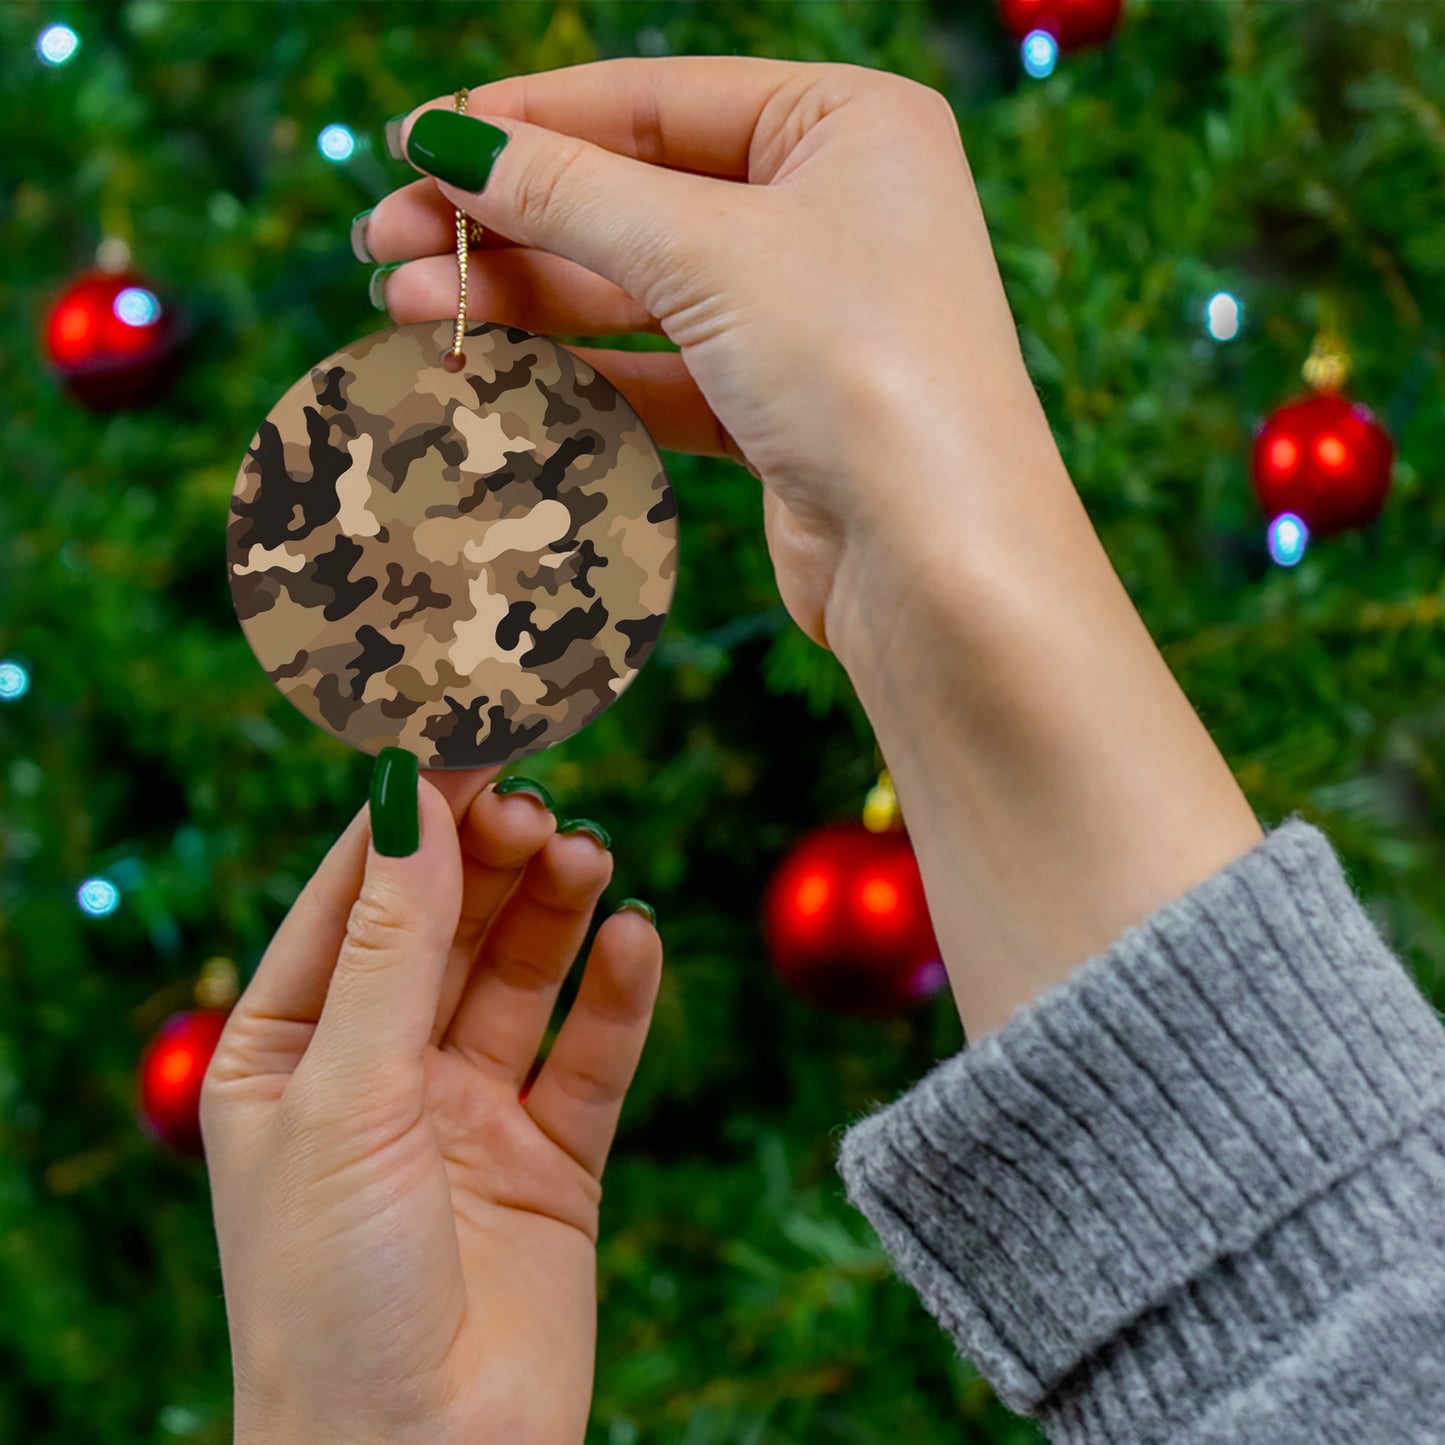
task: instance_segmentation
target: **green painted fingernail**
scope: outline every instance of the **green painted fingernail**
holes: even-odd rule
[[[655,927],[656,917],[654,909],[643,900],[635,898],[627,898],[620,903],[616,911],[631,910],[643,914]]]
[[[592,820],[580,818],[568,820],[560,824],[557,831],[561,833],[587,832],[595,838],[604,849],[611,849],[611,843],[610,834],[599,824]]]
[[[366,242],[366,228],[368,220],[374,208],[367,208],[356,215],[351,222],[350,235],[350,243],[354,254],[360,262],[376,265],[376,258],[371,254]]]
[[[398,161],[406,160],[402,149],[401,133],[402,125],[410,112],[406,112],[387,119],[384,126],[384,136],[387,151],[392,158]]]
[[[555,812],[555,801],[542,783],[522,777],[513,775],[495,784],[493,791],[501,796],[519,792],[525,793],[536,797],[551,811]]]
[[[405,263],[401,262],[394,262],[378,266],[373,272],[369,282],[368,293],[372,303],[378,310],[386,310],[385,291],[385,281],[388,273]]]
[[[506,132],[482,120],[453,111],[435,108],[424,111],[413,125],[406,142],[406,157],[416,166],[453,185],[470,192],[479,192],[484,188],[496,160],[509,138]]]
[[[386,856],[410,856],[419,848],[419,813],[418,790],[419,760],[415,754],[397,747],[385,747],[378,756],[371,781],[370,812],[373,841],[377,852]]]

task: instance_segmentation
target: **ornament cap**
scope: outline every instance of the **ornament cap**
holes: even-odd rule
[[[1302,369],[1303,378],[1311,388],[1318,391],[1335,392],[1342,390],[1349,376],[1350,366],[1349,357],[1339,336],[1322,336],[1316,338],[1314,346]]]
[[[120,273],[128,271],[132,261],[132,252],[129,243],[119,235],[110,234],[103,238],[97,249],[95,260],[96,268],[102,271]]]
[[[1327,291],[1320,299],[1318,327],[1309,356],[1302,367],[1302,374],[1306,384],[1317,391],[1336,392],[1342,390],[1348,379],[1351,367],[1349,351],[1341,330],[1339,301]]]
[[[213,956],[204,963],[194,990],[194,996],[198,1006],[210,1009],[228,1009],[233,1006],[239,995],[239,983],[237,967],[232,959],[222,956]]]
[[[867,795],[862,812],[862,820],[868,831],[876,833],[901,829],[903,825],[900,808],[888,768],[882,768],[877,782]]]

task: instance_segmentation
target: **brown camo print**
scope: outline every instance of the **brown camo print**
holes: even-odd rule
[[[230,585],[240,624],[261,666],[298,710],[337,738],[372,756],[390,744],[416,753],[424,769],[465,769],[506,763],[541,751],[572,735],[618,698],[648,658],[666,621],[678,568],[676,499],[652,439],[624,397],[594,369],[545,337],[486,322],[467,326],[464,370],[450,374],[439,363],[452,342],[454,321],[430,321],[395,327],[363,338],[311,368],[274,406],[252,439],[234,488],[226,537]]]

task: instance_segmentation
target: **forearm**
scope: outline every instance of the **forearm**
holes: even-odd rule
[[[890,470],[874,487],[899,499],[846,550],[828,609],[828,642],[849,673],[886,759],[919,862],[933,923],[967,1035],[977,1039],[1162,905],[1178,897],[1259,842],[1262,831],[1230,770],[1165,663],[1107,558],[1031,397],[996,419],[995,439],[980,441],[934,432],[874,465]],[[921,498],[906,502],[912,476],[920,479]]]

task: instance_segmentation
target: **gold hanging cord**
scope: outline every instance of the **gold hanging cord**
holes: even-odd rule
[[[450,372],[460,371],[466,363],[462,349],[467,313],[468,260],[469,245],[480,245],[484,234],[482,224],[458,208],[455,212],[457,257],[459,278],[459,302],[452,349],[442,356],[442,365]],[[469,97],[469,89],[460,87],[454,94],[454,109],[459,113],[466,113]]]
[[[1350,372],[1350,359],[1347,346],[1343,337],[1339,302],[1332,292],[1324,292],[1320,299],[1318,327],[1309,356],[1302,369],[1303,378],[1310,387],[1316,390],[1336,392],[1343,388]]]

